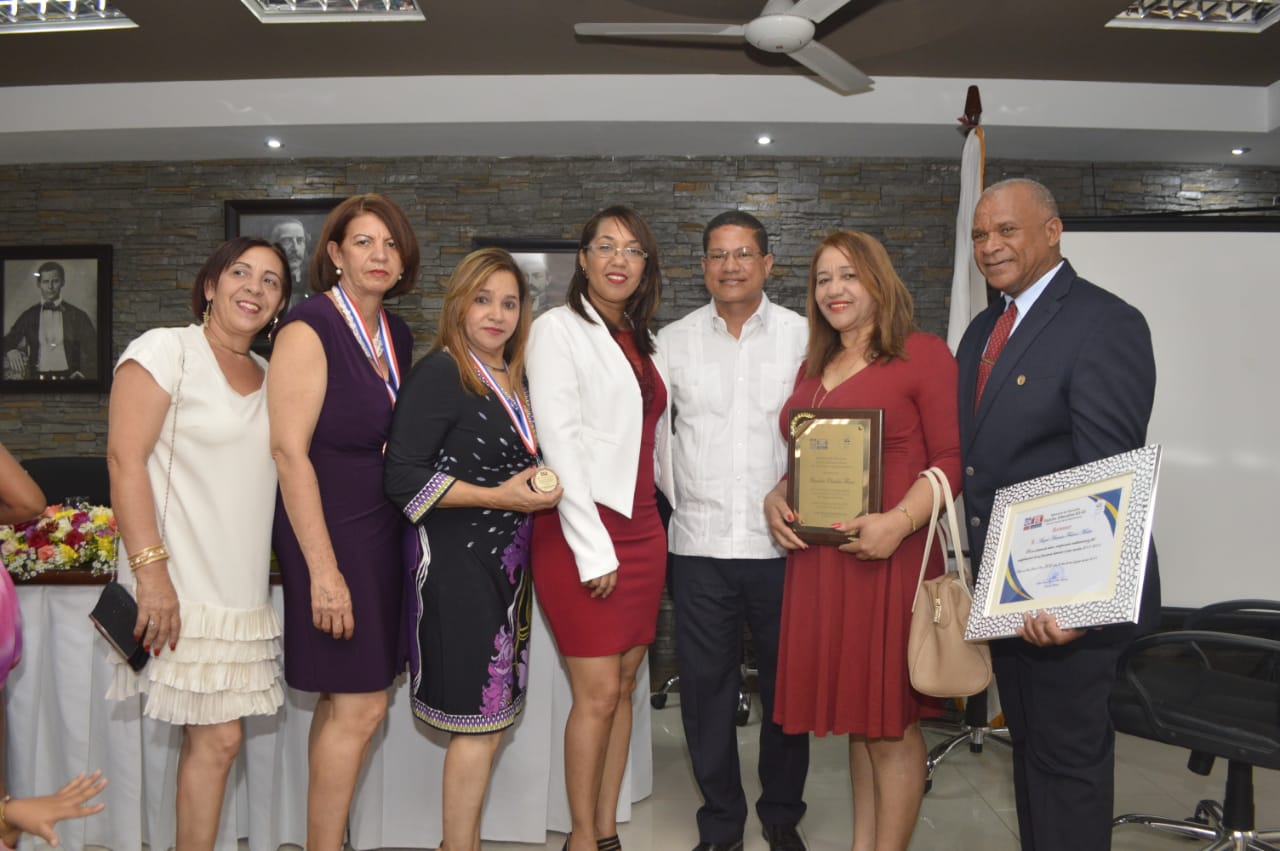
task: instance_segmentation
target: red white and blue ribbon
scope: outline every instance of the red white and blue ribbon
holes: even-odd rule
[[[487,366],[469,349],[468,354],[485,383],[493,390],[513,423],[530,455],[537,456],[537,443],[530,417],[524,407],[519,388],[513,388],[513,397],[508,397]]]
[[[385,355],[388,367],[388,378],[383,380],[393,407],[396,401],[401,378],[397,357],[392,344],[387,315],[384,308],[379,308],[379,320],[378,333],[382,351]],[[353,303],[339,284],[334,289],[346,315],[349,324],[357,340],[372,364],[377,365],[378,357],[374,343]]]

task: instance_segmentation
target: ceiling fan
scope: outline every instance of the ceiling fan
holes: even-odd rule
[[[744,24],[582,23],[574,25],[578,35],[614,38],[694,36],[704,38],[743,40],[764,51],[785,54],[813,71],[835,89],[844,94],[869,91],[874,81],[832,50],[813,40],[816,25],[852,1],[849,0],[768,0],[759,16]]]

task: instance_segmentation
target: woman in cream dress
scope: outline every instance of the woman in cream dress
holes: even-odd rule
[[[152,657],[139,674],[118,660],[108,697],[120,699],[146,692],[145,716],[184,727],[177,782],[177,848],[211,849],[216,839],[226,781],[242,740],[241,717],[275,713],[284,699],[279,677],[279,620],[269,602],[270,537],[277,477],[269,449],[265,390],[266,362],[249,350],[252,340],[287,304],[291,285],[288,262],[279,248],[262,240],[242,237],[222,244],[200,269],[191,295],[192,312],[202,324],[149,330],[127,346],[116,367],[109,412],[108,453],[112,499],[122,539],[119,578],[134,587],[139,609],[135,632]]]

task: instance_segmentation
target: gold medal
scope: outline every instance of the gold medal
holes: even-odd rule
[[[531,479],[534,489],[542,493],[551,493],[559,487],[559,479],[557,474],[553,470],[548,467],[539,467]]]

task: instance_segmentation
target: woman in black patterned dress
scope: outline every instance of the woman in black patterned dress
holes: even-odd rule
[[[429,354],[414,367],[400,392],[386,451],[385,482],[388,495],[417,527],[418,554],[414,577],[411,664],[414,715],[429,725],[452,734],[444,765],[443,849],[479,849],[480,815],[491,767],[501,734],[522,711],[527,678],[532,590],[527,573],[530,513],[556,505],[561,489],[545,493],[532,487],[538,449],[524,381],[523,347],[529,331],[530,309],[526,279],[506,250],[491,248],[473,252],[458,265],[448,285],[438,336]]]

